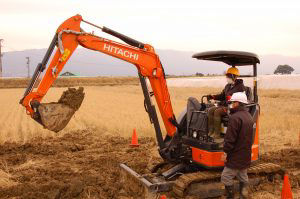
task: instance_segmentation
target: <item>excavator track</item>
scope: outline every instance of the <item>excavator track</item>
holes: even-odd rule
[[[200,172],[185,174],[181,175],[175,182],[173,186],[173,192],[177,198],[182,198],[184,197],[189,186],[194,183],[199,183],[207,181],[214,181],[219,180],[221,176],[221,172],[213,171],[202,171],[204,172]],[[278,165],[271,163],[262,163],[250,167],[248,170],[248,174],[251,175],[266,175],[274,173],[281,171],[281,167]]]

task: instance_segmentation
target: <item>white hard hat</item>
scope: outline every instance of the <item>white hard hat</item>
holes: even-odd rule
[[[246,96],[245,92],[237,92],[233,94],[229,101],[232,102],[240,102],[246,104],[248,104],[247,96]]]

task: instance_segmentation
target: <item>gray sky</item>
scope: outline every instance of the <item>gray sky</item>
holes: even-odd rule
[[[240,0],[213,1],[205,0],[153,0],[149,1],[137,0],[63,0],[0,0],[0,17],[1,21],[0,38],[4,39],[4,51],[18,50],[48,47],[57,27],[66,19],[76,14],[81,14],[83,18],[96,24],[107,26],[140,41],[150,44],[159,49],[168,49],[194,51],[201,51],[221,49],[230,50],[241,50],[250,51],[260,54],[276,54],[296,56],[300,56],[300,0],[284,0],[279,1],[257,0],[246,1]],[[106,38],[112,38],[97,30],[95,33]],[[84,25],[84,30],[93,30]]]

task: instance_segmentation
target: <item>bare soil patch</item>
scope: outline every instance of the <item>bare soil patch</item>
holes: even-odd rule
[[[5,170],[10,176],[9,180],[11,184],[4,187],[0,187],[0,198],[117,198],[145,198],[145,192],[138,186],[136,186],[131,180],[125,181],[118,164],[124,163],[131,167],[139,173],[147,173],[152,166],[162,160],[152,152],[156,150],[156,144],[153,138],[146,137],[138,139],[141,145],[138,149],[129,147],[130,139],[126,138],[108,135],[99,136],[95,134],[93,130],[82,130],[68,133],[61,137],[49,138],[44,139],[40,138],[33,139],[32,142],[24,144],[6,143],[0,146],[0,155],[2,164],[1,170]],[[294,149],[285,149],[278,152],[272,152],[262,156],[262,161],[269,162],[273,162],[282,165],[288,172],[296,174],[291,176],[292,185],[294,190],[298,190],[300,182],[299,163],[300,148]],[[272,184],[258,187],[252,193],[253,198],[260,198],[261,191],[275,198],[280,194],[280,185],[282,181],[279,179]],[[172,199],[172,194],[168,196]]]
[[[76,111],[80,108],[81,105],[85,95],[83,86],[78,88],[79,89],[73,88],[69,88],[65,91],[64,91],[62,95],[58,101],[58,103],[64,104],[67,105],[72,108]]]
[[[4,187],[0,187],[0,198],[87,198],[122,198],[139,197],[136,193],[123,189],[119,166],[120,163],[125,163],[139,172],[145,172],[151,155],[148,149],[154,147],[155,143],[153,138],[140,138],[141,147],[137,148],[129,148],[130,140],[125,138],[108,136],[94,136],[91,130],[85,130],[80,132],[76,131],[59,138],[49,138],[45,139],[37,138],[31,142],[23,145],[8,143],[0,146],[0,153],[1,161],[5,162],[6,170],[11,176],[12,186]]]

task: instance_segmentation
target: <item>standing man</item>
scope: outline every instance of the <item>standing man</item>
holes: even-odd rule
[[[234,193],[233,186],[234,182],[233,180],[236,176],[239,181],[239,189],[240,199],[244,199],[248,197],[248,189],[247,191],[248,179],[247,170],[250,166],[251,162],[251,150],[253,138],[253,127],[254,123],[252,117],[249,112],[245,108],[245,104],[248,103],[246,94],[243,92],[238,92],[233,94],[229,102],[230,117],[229,118],[228,126],[224,140],[224,156],[225,166],[221,176],[221,181],[225,186],[227,199],[234,199]]]

